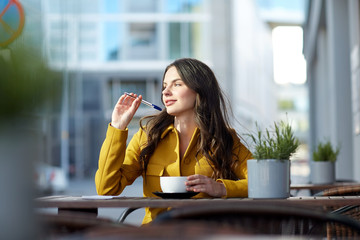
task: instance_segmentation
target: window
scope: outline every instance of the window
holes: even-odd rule
[[[143,0],[139,1],[129,0],[127,1],[128,7],[128,11],[131,12],[157,12],[158,8],[158,0]]]
[[[146,81],[126,80],[125,81],[121,81],[120,86],[120,91],[121,93],[126,92],[131,92],[135,93],[139,95],[141,94],[145,100],[146,98],[147,100],[146,89]]]
[[[129,23],[129,42],[127,58],[132,60],[141,59],[158,59],[157,50],[157,25],[154,23]]]
[[[97,13],[99,8],[99,0],[79,0],[75,1],[71,0],[66,0],[56,1],[48,0],[47,5],[48,3],[48,7],[47,11],[50,13],[61,13],[59,14],[66,13],[76,14],[87,13]]]
[[[166,0],[166,12],[175,13],[186,13],[199,12],[203,12],[204,10],[204,0]]]
[[[181,57],[182,56],[181,51],[181,27],[180,23],[169,23],[169,47],[170,49],[169,54],[170,54],[169,58],[172,59],[176,59]]]
[[[110,98],[111,108],[115,105],[119,98],[124,92],[135,93],[139,95],[141,94],[145,100],[146,98],[147,100],[146,82],[145,80],[137,79],[122,80],[118,79],[114,79],[109,82],[109,86],[110,94],[109,93]]]
[[[201,30],[205,28],[199,23],[169,23],[168,28],[169,56],[170,59],[174,59],[182,57],[192,57],[199,58],[203,57],[203,52],[202,35]]]
[[[79,56],[79,60],[83,62],[92,62],[96,61],[97,57],[96,52],[94,51],[90,51],[82,50],[81,52],[80,50]]]
[[[101,100],[100,96],[101,97],[99,89],[100,85],[99,81],[94,80],[90,80],[84,79],[82,87],[83,99],[83,109],[88,111],[95,110],[100,110]]]
[[[96,23],[86,22],[80,22],[79,25],[79,45],[80,49],[86,47],[84,48],[89,48],[93,50],[97,49],[96,48],[97,40]]]
[[[102,0],[103,6],[103,11],[107,13],[116,13],[120,12],[120,5],[119,1],[121,0]]]
[[[121,50],[122,40],[120,36],[122,29],[123,25],[121,23],[117,22],[106,22],[105,21],[104,26],[103,49],[104,55],[103,59],[106,61],[113,61],[120,60],[121,58]]]

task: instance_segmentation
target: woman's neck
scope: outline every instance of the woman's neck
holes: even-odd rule
[[[180,159],[182,160],[187,148],[188,148],[190,142],[193,134],[196,128],[196,124],[195,123],[194,118],[181,118],[175,117],[174,125],[177,130],[179,134],[179,141],[180,139],[179,148]]]
[[[193,133],[196,128],[196,124],[195,123],[194,118],[183,118],[175,117],[174,121],[174,125],[180,135],[180,136],[187,137],[187,138],[192,136]]]

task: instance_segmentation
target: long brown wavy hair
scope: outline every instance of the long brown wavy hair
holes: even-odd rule
[[[165,75],[169,68],[174,66],[177,70],[183,82],[191,89],[197,93],[196,97],[194,110],[195,114],[195,122],[200,131],[200,136],[198,140],[196,157],[200,152],[214,167],[214,171],[213,178],[231,179],[236,180],[237,178],[232,169],[237,159],[233,152],[233,146],[234,144],[233,135],[236,134],[230,127],[228,118],[227,107],[222,91],[212,70],[205,64],[198,60],[190,58],[183,58],[175,61],[166,67],[163,77],[164,80]],[[147,144],[140,152],[140,162],[144,171],[146,172],[148,163],[160,140],[163,132],[170,124],[174,123],[174,116],[169,115],[164,108],[160,114],[145,117],[141,119],[140,124],[141,128],[146,132],[148,137]],[[142,122],[146,122],[144,126]]]

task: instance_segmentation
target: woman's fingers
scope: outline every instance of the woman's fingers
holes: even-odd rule
[[[135,100],[134,98],[134,102],[133,100],[131,107],[134,108],[132,109],[136,111],[139,107],[141,103],[142,97],[140,94],[138,97],[137,96]]]
[[[117,128],[121,129],[125,129],[129,123],[132,119],[135,113],[140,105],[142,98],[141,94],[139,97],[135,94],[131,93],[130,96],[126,94],[123,94],[119,99],[113,111],[111,125]]]
[[[204,184],[208,182],[213,179],[207,177],[203,175],[196,174],[194,175],[188,176],[188,181],[186,181],[190,184],[188,185],[203,184]]]
[[[194,191],[205,191],[206,189],[206,185],[210,184],[210,181],[208,181],[212,179],[205,177],[207,176],[200,175],[196,174],[198,175],[192,175],[188,177],[188,181],[186,183],[187,186]]]
[[[195,175],[188,176],[188,181],[186,182],[187,188],[188,191],[201,192],[206,193],[211,196],[216,197],[221,197],[225,195],[226,195],[226,191],[225,186],[221,183],[214,180],[206,176],[197,174]]]
[[[119,99],[117,103],[118,104],[122,105],[126,105],[131,106],[132,103],[136,100],[137,96],[136,94],[132,93],[129,94],[132,96],[130,96],[125,93],[119,98]]]
[[[126,96],[125,94],[124,94],[120,96],[116,104],[122,103],[124,100]]]

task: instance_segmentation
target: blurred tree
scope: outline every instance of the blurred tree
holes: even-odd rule
[[[47,67],[45,62],[39,53],[30,48],[17,47],[13,48],[0,49],[0,187],[1,191],[0,204],[0,239],[38,239],[40,232],[33,212],[32,203],[35,194],[33,165],[38,155],[36,144],[40,144],[34,137],[34,115],[38,114],[46,102],[51,101],[56,101],[59,96],[57,89],[62,90],[53,86],[56,81],[53,74]]]
[[[49,100],[56,101],[60,92],[52,86],[54,83],[54,74],[47,67],[41,55],[31,48],[19,48],[13,49],[8,48],[0,50],[0,119],[2,120],[9,119],[23,113],[29,113],[41,109],[43,102]]]

